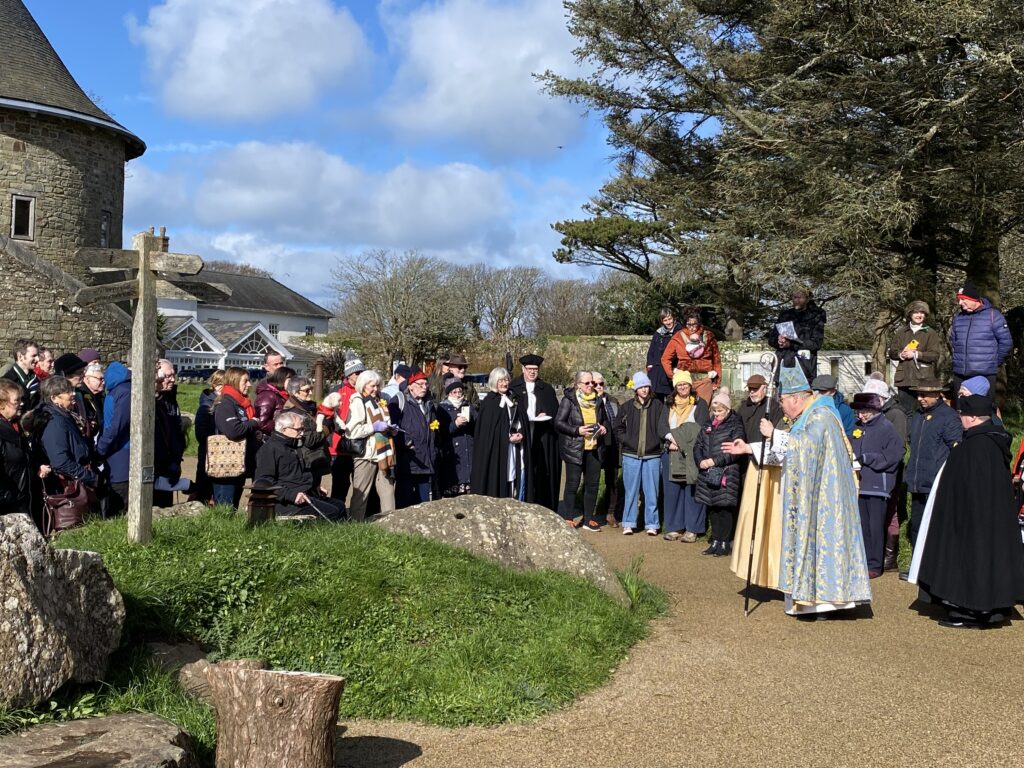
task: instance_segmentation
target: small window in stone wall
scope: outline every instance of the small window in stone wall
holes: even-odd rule
[[[271,336],[278,339],[279,328],[279,324],[272,324],[274,323],[268,325],[268,330]]]
[[[315,332],[314,326],[308,325],[305,328],[305,336],[313,336]]]
[[[100,235],[100,247],[109,247],[110,241],[110,229],[112,220],[112,216],[111,212],[105,210],[101,212]]]
[[[17,239],[34,240],[34,214],[35,198],[21,195],[12,195],[12,224],[11,237]]]

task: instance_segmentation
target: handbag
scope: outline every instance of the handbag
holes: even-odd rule
[[[44,507],[46,515],[46,535],[83,525],[90,508],[95,500],[95,494],[86,484],[76,479],[59,476],[63,491],[54,495],[43,492]]]
[[[340,437],[337,446],[337,452],[355,457],[361,457],[365,454],[366,448],[367,438],[360,438],[354,439],[344,435]]]
[[[713,466],[706,470],[701,472],[699,476],[700,482],[709,487],[715,489],[722,487],[722,480],[725,474],[725,470],[723,467]]]
[[[234,441],[223,435],[211,435],[207,441],[206,472],[209,477],[218,479],[227,478],[237,478],[245,473],[246,440]]]

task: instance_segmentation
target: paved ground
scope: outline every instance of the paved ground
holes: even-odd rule
[[[762,603],[745,619],[742,610],[741,583],[728,569],[727,559],[702,557],[700,544],[671,543],[641,535],[627,538],[608,530],[588,539],[619,569],[640,553],[645,555],[644,576],[667,590],[672,600],[671,616],[655,623],[650,638],[636,647],[607,685],[565,709],[527,725],[452,730],[397,722],[353,721],[345,724],[337,765],[364,768],[494,766],[571,768],[575,766],[658,768],[672,766],[1019,766],[1024,760],[1024,666],[1021,653],[1023,621],[1001,630],[983,631],[945,630],[911,607],[917,590],[888,574],[875,582],[874,605],[854,619],[804,623],[783,615],[780,601]]]

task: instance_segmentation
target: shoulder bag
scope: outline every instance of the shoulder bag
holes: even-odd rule
[[[86,484],[76,479],[57,476],[63,490],[56,494],[47,494],[44,487],[43,497],[47,535],[79,526],[83,524],[90,509],[95,500],[95,494]]]

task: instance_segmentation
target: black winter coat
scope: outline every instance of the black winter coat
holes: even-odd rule
[[[252,477],[256,462],[256,453],[262,443],[263,434],[258,420],[248,418],[244,408],[229,395],[225,394],[213,405],[213,417],[215,428],[215,434],[223,435],[235,442],[246,441],[246,477]],[[218,482],[228,482],[226,479]]]
[[[295,503],[297,493],[304,493],[313,497],[315,486],[312,474],[302,459],[298,438],[289,438],[278,432],[274,432],[264,443],[257,453],[254,483],[281,487],[277,494],[279,501],[275,510],[280,514],[289,514],[296,510],[288,508]]]
[[[568,388],[559,406],[553,423],[559,436],[559,449],[562,459],[568,464],[583,465],[584,437],[579,434],[579,428],[585,424],[575,388]],[[596,397],[595,404],[597,424],[604,427],[608,431],[612,431],[603,400]],[[597,439],[594,455],[601,461],[604,451],[604,440],[603,436]]]
[[[455,422],[460,410],[446,398],[440,402],[437,414],[440,426],[439,431],[441,438],[441,466],[439,474],[439,482],[442,490],[447,490],[459,485],[468,485],[471,481],[475,423],[478,417],[478,409],[466,400],[462,400],[462,406],[470,406],[470,422],[458,427]]]
[[[684,327],[677,321],[670,331],[665,331],[664,327],[660,325],[653,335],[648,350],[646,362],[646,370],[651,381],[653,393],[665,396],[671,393],[673,389],[671,381],[664,371],[662,364],[662,357],[666,347],[673,336]]]
[[[731,411],[723,421],[716,426],[712,420],[701,429],[694,447],[694,459],[698,467],[702,461],[709,458],[713,459],[716,467],[724,468],[722,481],[711,487],[706,481],[709,470],[700,470],[700,476],[696,488],[696,500],[708,506],[725,507],[735,507],[739,503],[742,472],[745,462],[745,456],[725,454],[722,450],[722,445],[727,442],[745,438],[744,422],[736,411]]]
[[[882,413],[865,424],[858,421],[850,439],[852,449],[855,457],[861,465],[859,491],[859,496],[875,496],[888,498],[895,488],[896,473],[904,453],[905,445],[894,426]]]
[[[31,516],[31,485],[32,469],[28,441],[5,419],[0,416],[0,515],[19,513]]]
[[[650,397],[642,409],[638,409],[636,405],[637,401],[635,397],[619,407],[619,414],[613,426],[621,454],[627,456],[643,458],[660,456],[663,452],[665,436],[669,433],[669,427],[667,410],[662,402]],[[644,452],[642,456],[638,456],[641,429],[645,430]]]
[[[778,344],[779,334],[775,323],[770,328],[766,338],[770,346],[778,350],[781,358],[781,365],[792,368],[799,359],[809,382],[816,376],[817,366],[817,353],[823,343],[827,317],[824,309],[818,306],[810,300],[802,311],[792,307],[781,312],[776,323],[792,322],[799,341],[795,342],[791,340],[787,348],[780,348]],[[809,353],[808,359],[797,355],[802,349]]]

